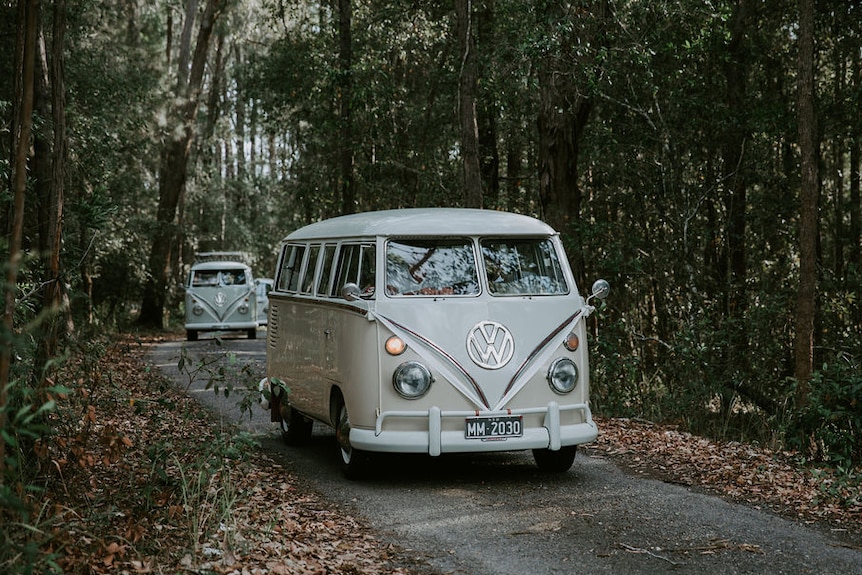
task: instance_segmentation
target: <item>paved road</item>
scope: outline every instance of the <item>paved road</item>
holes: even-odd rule
[[[538,473],[528,453],[444,457],[388,456],[376,458],[380,471],[362,483],[345,481],[338,470],[333,433],[317,425],[310,445],[291,449],[280,443],[278,429],[261,409],[255,409],[252,420],[247,415],[240,425],[259,435],[262,445],[283,458],[285,465],[325,497],[362,517],[379,530],[381,538],[413,551],[418,559],[440,573],[463,575],[638,574],[862,574],[862,537],[812,528],[686,488],[626,474],[607,459],[584,449],[569,472],[555,477]],[[262,331],[259,340],[225,339],[220,347],[211,340],[159,344],[149,359],[172,376],[193,394],[234,421],[240,416],[235,397],[218,399],[211,391],[203,391],[205,377],[190,382],[175,369],[182,347],[189,358],[233,357],[236,361],[233,371],[254,385],[264,375],[265,345]]]

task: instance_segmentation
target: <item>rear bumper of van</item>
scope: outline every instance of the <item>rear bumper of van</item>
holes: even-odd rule
[[[463,431],[443,431],[442,420],[452,418],[463,420],[476,415],[476,411],[443,411],[436,407],[423,411],[396,411],[382,412],[377,418],[375,429],[350,428],[350,443],[355,448],[368,451],[398,453],[426,453],[432,456],[448,453],[507,451],[534,449],[558,450],[562,447],[587,443],[596,440],[597,428],[592,418],[589,406],[585,404],[560,405],[552,401],[547,406],[527,409],[515,409],[499,412],[483,412],[482,415],[521,415],[544,414],[544,426],[525,429],[522,436],[491,440],[468,439]],[[418,418],[427,420],[427,431],[384,431],[383,425],[386,418]],[[578,411],[583,414],[583,423],[564,425],[560,424],[560,412]]]

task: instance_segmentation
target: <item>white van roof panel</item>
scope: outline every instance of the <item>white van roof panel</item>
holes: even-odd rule
[[[410,208],[404,209],[367,212],[337,217],[308,225],[293,232],[286,237],[284,241],[317,239],[388,236],[463,236],[485,234],[497,234],[532,236],[542,236],[556,234],[555,230],[543,222],[532,217],[501,211],[460,208]]]

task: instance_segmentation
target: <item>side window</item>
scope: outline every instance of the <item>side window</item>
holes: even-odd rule
[[[285,247],[285,253],[283,257],[282,266],[279,274],[278,283],[279,290],[286,291],[296,291],[299,279],[303,257],[306,251],[304,245],[290,245]]]
[[[360,288],[363,297],[373,297],[375,289],[375,281],[376,265],[375,248],[372,244],[360,246],[359,269],[357,273],[357,284]]]
[[[304,274],[300,291],[300,293],[307,294],[311,293],[315,275],[320,249],[320,245],[312,245],[309,250],[308,262]]]
[[[354,283],[358,285],[363,297],[373,297],[375,290],[375,250],[374,245],[364,244],[343,244],[339,254],[335,281],[330,292],[332,296],[340,296],[342,287],[347,283]]]
[[[326,296],[328,292],[329,285],[336,248],[336,244],[328,244],[324,246],[322,258],[323,257],[322,267],[316,291],[316,295]]]

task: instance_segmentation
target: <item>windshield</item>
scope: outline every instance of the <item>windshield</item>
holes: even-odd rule
[[[492,295],[556,295],[568,293],[568,288],[553,244],[550,239],[508,239],[488,238],[480,241],[489,290]]]
[[[391,296],[403,296],[426,295],[430,296],[451,295],[470,296],[479,294],[479,287],[474,250],[469,238],[457,238],[455,239],[405,239],[391,240],[387,243],[386,264],[386,293]]]
[[[247,285],[247,278],[243,269],[226,269],[222,270],[196,270],[192,272],[192,276],[191,287],[217,287]]]

